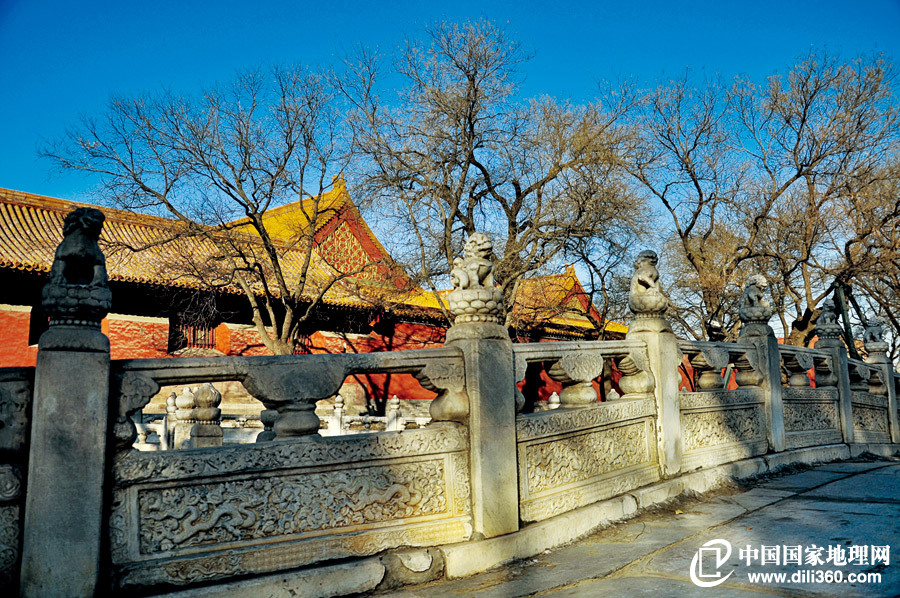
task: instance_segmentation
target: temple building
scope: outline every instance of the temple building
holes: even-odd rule
[[[216,247],[201,236],[179,236],[179,221],[103,207],[106,220],[101,238],[113,300],[111,312],[102,322],[103,332],[110,338],[112,359],[224,355],[270,355],[252,322],[249,301],[240,288],[227,282],[215,285],[194,274],[199,268],[214,269]],[[318,220],[308,275],[313,282],[326,280],[337,270],[350,271],[368,262],[378,265],[329,288],[299,344],[304,352],[364,352],[423,348],[442,344],[448,323],[438,295],[419,288],[393,262],[352,201],[340,177],[331,190],[320,198],[319,211],[328,215]],[[35,365],[38,339],[48,324],[40,305],[40,291],[46,282],[66,213],[85,204],[0,188],[0,367]],[[530,341],[597,338],[599,317],[571,266],[561,274],[523,280],[511,311],[517,335]],[[303,252],[291,247],[307,207],[300,200],[267,211],[266,230],[284,246],[281,262],[288,278],[301,272]],[[400,375],[393,381],[360,380],[368,392],[428,395],[418,384]],[[229,229],[253,239],[251,227],[236,220]],[[607,332],[619,337],[627,330],[621,325],[607,321]],[[206,318],[196,317],[196,312],[206,309],[211,315]]]

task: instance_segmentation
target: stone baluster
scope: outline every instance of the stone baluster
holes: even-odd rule
[[[468,426],[471,495],[474,533],[489,538],[517,531],[519,519],[518,474],[516,459],[516,373],[512,345],[506,328],[500,323],[506,321],[502,294],[493,279],[492,246],[489,236],[475,232],[467,239],[463,257],[454,261],[451,277],[454,289],[447,297],[449,307],[454,316],[453,324],[446,334],[446,346],[460,349],[463,356],[466,403],[459,393],[452,403],[449,398],[433,402],[430,411],[433,419],[466,422]]]
[[[690,362],[695,372],[699,374],[697,377],[697,388],[702,391],[709,390],[722,390],[725,385],[725,381],[723,377],[722,372],[727,366],[729,362],[729,356],[727,351],[714,347],[705,347],[695,352],[690,351]]]
[[[394,395],[387,401],[386,420],[385,430],[390,431],[398,431],[402,429],[401,423],[402,419],[400,411],[400,398]]]
[[[339,394],[334,397],[333,410],[328,422],[329,435],[336,436],[342,435],[344,430],[344,405],[345,401],[343,396]]]
[[[777,452],[785,450],[785,435],[783,409],[783,394],[781,380],[781,358],[777,340],[773,330],[768,324],[773,312],[770,304],[765,295],[768,290],[768,281],[762,275],[753,275],[747,280],[740,303],[739,316],[742,323],[739,340],[753,345],[759,370],[763,375],[759,383],[764,395],[767,430],[767,438],[770,450]]]
[[[147,445],[147,439],[149,432],[147,428],[142,424],[137,430],[137,444],[143,446]]]
[[[181,392],[176,398],[176,408],[175,415],[176,421],[173,436],[173,449],[179,449],[190,448],[191,427],[194,421],[193,411],[194,407],[194,393],[190,388],[184,387]]]
[[[265,409],[260,412],[260,420],[264,427],[263,431],[258,434],[256,438],[256,442],[266,442],[274,440],[275,434],[273,426],[278,416],[278,412],[273,409]]]
[[[177,409],[176,402],[176,395],[173,391],[166,399],[166,416],[163,423],[163,433],[160,438],[162,450],[169,450],[174,448],[174,432],[177,419],[175,415]]]
[[[784,352],[781,354],[783,367],[788,377],[788,385],[791,387],[810,387],[810,381],[807,372],[815,366],[814,362],[811,357],[802,353]]]
[[[211,383],[202,384],[194,393],[193,424],[190,429],[191,446],[195,448],[221,446],[223,442],[223,434],[220,424],[221,412],[219,408],[222,398],[218,390],[214,388]]]
[[[814,356],[814,372],[816,387],[819,388],[834,387],[838,384],[839,378],[834,369],[833,362],[833,357]]]
[[[735,373],[735,381],[739,388],[752,387],[757,388],[761,386],[765,378],[763,370],[763,364],[761,364],[757,350],[755,348],[748,350],[741,350],[734,353],[730,358],[734,365]]]
[[[640,253],[636,261],[629,294],[628,305],[634,315],[625,338],[643,341],[647,346],[646,368],[641,362],[644,358],[640,351],[632,351],[628,357],[621,360],[616,366],[626,375],[619,382],[626,399],[639,390],[643,392],[654,391],[657,408],[658,433],[657,437],[661,471],[664,476],[673,476],[680,472],[683,448],[679,394],[680,376],[676,368],[682,359],[682,353],[670,325],[664,315],[670,302],[662,292],[657,267],[658,257],[655,252],[647,250]],[[638,376],[637,369],[646,372],[647,376]]]
[[[317,434],[322,424],[315,412],[316,402],[337,395],[346,377],[347,361],[332,355],[304,355],[301,360],[251,365],[242,383],[248,392],[263,403],[267,409],[276,411],[270,436],[265,431],[258,436],[257,442]]]
[[[647,355],[643,350],[633,350],[628,353],[615,357],[616,367],[622,374],[619,383],[619,387],[624,394],[620,396],[613,389],[609,394],[606,400],[628,399],[642,399],[654,391],[655,381],[651,372]]]
[[[872,373],[870,369],[857,363],[849,364],[848,373],[850,380],[850,390],[854,392],[869,392],[869,379]]]
[[[847,350],[843,340],[842,329],[837,321],[838,317],[833,298],[829,297],[823,302],[822,311],[817,320],[815,333],[818,338],[814,348],[828,351],[831,356],[831,366],[836,378],[835,385],[838,391],[841,417],[841,424],[844,442],[849,444],[854,442],[854,429],[852,411],[852,394],[849,361]]]
[[[559,395],[554,391],[548,398],[548,409],[553,410],[559,408],[560,404],[560,399]]]
[[[19,597],[89,597],[98,594],[101,534],[104,527],[103,512],[108,431],[111,358],[108,338],[101,332],[101,322],[111,306],[104,256],[97,244],[105,218],[99,210],[80,207],[65,217],[62,240],[56,251],[41,301],[49,319],[49,327],[39,340],[34,385],[22,545]],[[115,421],[119,429],[127,429],[127,446],[131,447],[137,434],[132,421]],[[119,405],[118,417],[127,418],[144,404]]]
[[[547,372],[550,377],[564,385],[559,397],[561,407],[582,407],[594,404],[598,399],[598,394],[593,387],[593,381],[603,373],[604,363],[602,355],[598,352],[583,351],[576,353],[567,353],[550,367]]]

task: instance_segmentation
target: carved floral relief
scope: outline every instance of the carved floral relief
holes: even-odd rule
[[[889,433],[888,414],[886,410],[881,409],[864,407],[854,404],[852,409],[853,415],[854,429],[880,433]]]
[[[747,408],[697,412],[681,412],[684,451],[688,451],[706,447],[737,442],[757,440],[763,437],[762,410],[755,406]]]
[[[568,436],[525,446],[525,467],[529,493],[533,494],[585,480],[648,462],[650,457],[646,422],[642,421],[633,424]]]
[[[785,401],[783,405],[785,431],[803,431],[840,429],[839,419],[836,404],[832,402],[825,403],[817,402],[807,402]]]

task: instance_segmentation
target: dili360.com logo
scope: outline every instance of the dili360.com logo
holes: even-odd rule
[[[726,581],[734,573],[733,569],[725,576],[720,569],[727,562],[731,555],[732,547],[728,541],[720,539],[715,539],[707,542],[700,547],[691,562],[690,574],[691,582],[700,587],[714,587]]]

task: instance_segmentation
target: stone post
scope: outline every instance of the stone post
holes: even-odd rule
[[[209,383],[205,383],[194,392],[193,423],[190,429],[191,447],[196,448],[223,446],[223,432],[220,424],[221,412],[219,408],[222,398],[221,393]]]
[[[111,296],[108,288],[104,257],[97,244],[105,217],[98,209],[79,208],[65,217],[63,239],[56,251],[48,283],[43,290],[42,303],[49,317],[49,328],[39,340],[32,413],[20,583],[20,595],[24,597],[89,597],[98,592],[104,480],[110,421],[109,416],[110,342],[100,329],[101,321],[110,308]]]
[[[854,442],[854,430],[852,410],[852,393],[850,381],[848,355],[847,350],[842,339],[842,328],[837,322],[837,315],[833,298],[830,297],[823,302],[823,311],[817,320],[816,329],[817,340],[814,348],[826,350],[831,354],[833,365],[832,370],[836,376],[835,386],[838,390],[839,395],[840,415],[844,442],[850,444]]]
[[[178,449],[218,446],[222,446],[223,433],[220,424],[221,411],[218,407],[221,403],[221,394],[208,382],[192,389],[185,387],[182,392],[175,400],[175,419],[173,448]]]
[[[175,423],[173,433],[173,444],[172,448],[179,449],[190,448],[191,444],[190,439],[193,420],[194,398],[194,394],[190,388],[184,387],[181,392],[176,398]]]
[[[770,304],[765,295],[769,285],[764,276],[756,274],[750,277],[745,285],[739,308],[739,317],[742,323],[739,340],[753,345],[756,352],[756,368],[763,374],[759,386],[763,389],[769,451],[780,452],[785,450],[785,434],[783,408],[783,389],[781,381],[781,358],[777,339],[772,328],[767,324],[773,312]]]
[[[333,413],[330,419],[329,426],[329,434],[335,436],[341,436],[344,432],[343,426],[344,410],[344,399],[342,395],[339,394],[335,396],[333,407]]]
[[[864,336],[864,343],[868,356],[865,361],[880,366],[881,383],[885,388],[888,404],[889,423],[891,440],[894,443],[900,443],[900,414],[898,414],[898,402],[894,377],[894,369],[890,359],[887,354],[889,347],[888,343],[884,341],[884,322],[879,318],[871,318],[868,322]]]
[[[492,245],[487,235],[476,233],[467,238],[464,259],[455,260],[451,276],[455,290],[448,295],[449,308],[456,318],[446,337],[446,345],[459,348],[463,352],[465,368],[465,388],[468,398],[467,414],[460,406],[445,400],[443,405],[432,404],[431,414],[434,420],[467,421],[469,430],[470,472],[474,529],[476,535],[487,538],[517,531],[519,518],[516,431],[516,401],[512,343],[505,328],[500,323],[504,315],[501,292],[494,285],[491,261]]]
[[[401,424],[400,401],[399,397],[397,395],[393,395],[387,402],[386,422],[385,427],[386,431],[400,431],[402,428]]]
[[[177,397],[173,391],[166,400],[166,417],[165,415],[163,434],[161,438],[161,448],[164,450],[169,450],[174,448],[174,433],[176,422],[176,414],[177,409],[176,402]]]
[[[640,253],[635,263],[635,272],[632,278],[628,304],[634,316],[630,324],[626,338],[646,342],[650,370],[655,380],[654,390],[657,408],[657,440],[661,474],[665,477],[675,476],[680,472],[683,449],[679,394],[679,378],[678,367],[682,360],[682,353],[669,323],[664,316],[670,300],[661,291],[657,267],[658,257],[655,252],[647,250]]]

